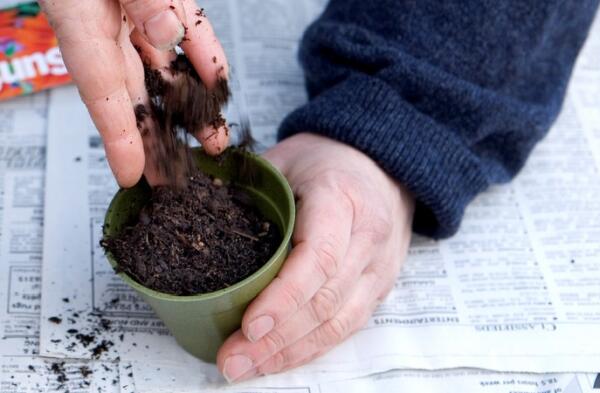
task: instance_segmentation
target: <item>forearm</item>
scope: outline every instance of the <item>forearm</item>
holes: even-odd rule
[[[333,0],[324,14],[306,33],[301,52],[301,58],[306,74],[310,102],[289,116],[281,128],[282,138],[304,130],[319,133],[355,146],[373,158],[389,173],[410,189],[417,199],[415,230],[436,237],[449,236],[457,230],[465,207],[477,194],[492,184],[510,180],[523,165],[535,143],[544,136],[559,110],[574,60],[585,37],[598,1],[565,2],[549,1],[534,6],[529,2],[510,3],[467,1],[459,5],[431,0],[415,2],[386,1]]]

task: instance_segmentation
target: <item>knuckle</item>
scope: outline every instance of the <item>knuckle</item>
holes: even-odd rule
[[[365,237],[367,241],[373,244],[381,243],[389,239],[394,228],[394,222],[390,218],[372,211],[364,215],[369,218],[362,232]]]
[[[157,13],[163,10],[167,10],[170,5],[168,1],[162,0],[157,1],[137,0],[119,0],[120,4],[127,10],[128,14],[133,17],[137,16],[143,19],[147,19]]]
[[[273,331],[262,338],[268,354],[274,354],[278,352],[286,346],[286,341],[284,337],[277,331]]]
[[[319,172],[318,177],[318,182],[317,187],[325,192],[329,192],[333,191],[337,192],[343,184],[343,177],[340,172],[338,168],[328,168]]]
[[[305,301],[305,297],[303,291],[292,282],[290,281],[286,281],[279,279],[281,283],[281,288],[283,293],[283,297],[288,300],[287,301],[290,305],[294,311],[300,309],[304,305]]]
[[[341,297],[337,291],[328,287],[322,287],[315,295],[311,302],[311,306],[314,317],[315,320],[320,323],[324,323],[333,317],[338,310],[341,302]]]
[[[338,262],[337,251],[341,248],[340,241],[336,239],[332,234],[329,238],[322,239],[313,250],[315,257],[315,267],[323,274],[324,278],[329,279],[336,275]]]
[[[324,334],[324,338],[322,344],[327,345],[332,345],[338,343],[342,341],[349,335],[351,330],[350,321],[347,319],[336,316],[331,319],[324,325],[325,329]]]
[[[361,181],[348,173],[338,168],[329,168],[318,173],[318,182],[311,183],[311,193],[318,194],[326,197],[328,201],[329,201],[337,206],[341,206],[348,210],[348,209],[353,210],[353,205],[352,201],[355,199],[353,193],[357,186]]]
[[[288,357],[286,353],[288,351],[280,351],[272,356],[270,359],[258,367],[259,374],[263,374],[264,375],[276,373],[284,369],[288,363]]]

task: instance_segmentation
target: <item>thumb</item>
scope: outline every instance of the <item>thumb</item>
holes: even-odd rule
[[[185,34],[185,14],[180,0],[119,0],[127,15],[138,30],[143,33],[148,42],[157,49],[162,50],[168,50],[172,49],[181,42]]]

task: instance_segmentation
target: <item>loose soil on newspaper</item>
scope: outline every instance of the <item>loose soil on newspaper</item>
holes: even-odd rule
[[[171,78],[163,79],[163,74],[146,67],[146,86],[151,99],[150,109],[139,105],[135,110],[141,134],[149,132],[148,125],[155,131],[156,151],[162,174],[173,181],[170,185],[153,188],[151,198],[141,211],[137,221],[113,237],[103,239],[102,246],[116,258],[118,269],[148,288],[175,295],[192,295],[211,292],[228,287],[248,277],[266,263],[278,247],[281,237],[275,225],[264,219],[252,205],[250,197],[241,189],[205,175],[195,169],[189,147],[178,133],[192,133],[208,125],[216,130],[226,124],[220,113],[230,94],[226,81],[221,81],[214,91],[208,91],[185,56],[179,56],[170,66]]]

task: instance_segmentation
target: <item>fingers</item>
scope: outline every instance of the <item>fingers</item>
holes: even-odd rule
[[[137,51],[134,47],[130,38],[129,28],[123,28],[120,34],[119,40],[124,59],[125,79],[126,87],[129,93],[132,104],[134,107],[138,105],[148,105],[149,99],[145,86],[144,70],[142,61]]]
[[[194,0],[181,0],[173,2],[174,10],[169,9],[167,14],[181,15],[180,20],[184,21],[183,31],[186,31],[185,36],[180,37],[180,45],[193,65],[206,86],[210,89],[215,88],[219,79],[227,79],[229,71],[225,53],[215,34],[214,30],[203,9],[199,8]],[[146,0],[120,0],[127,7],[125,3],[129,3],[128,15],[130,9],[134,9],[141,15],[151,14],[150,10],[145,10]],[[157,7],[171,6],[171,0],[157,0],[149,2]],[[136,22],[141,17],[134,20],[138,31],[145,32],[145,39],[149,32],[147,27],[144,31],[143,23]],[[144,47],[144,53],[156,59],[160,56]],[[161,51],[165,49],[173,49],[175,45],[161,48],[154,44],[153,46]],[[152,44],[152,40],[147,40]]]
[[[194,135],[202,145],[207,154],[212,156],[216,156],[222,153],[226,149],[229,144],[230,137],[227,125],[217,126],[219,127],[208,126]]]
[[[282,324],[306,304],[328,280],[335,276],[340,262],[348,250],[353,218],[350,202],[340,198],[338,193],[325,187],[315,187],[310,190],[310,195],[305,198],[301,197],[298,204],[299,209],[295,235],[295,245],[280,273],[249,307],[242,322],[242,330],[249,341],[257,341],[276,327]]]
[[[144,36],[150,44],[159,50],[167,50],[172,49],[181,42],[185,33],[184,25],[185,21],[185,16],[180,0],[119,0],[123,8],[136,27]]]
[[[149,64],[152,69],[160,70],[163,77],[167,80],[172,80],[177,77],[168,71],[171,63],[175,58],[176,55],[174,51],[158,51],[147,43],[136,29],[131,35],[131,39],[135,45],[139,48],[144,61]],[[227,124],[217,126],[207,125],[193,134],[202,145],[207,154],[214,156],[218,155],[224,151],[229,144],[230,136]],[[149,144],[148,142],[144,145],[148,148]]]
[[[184,10],[188,23],[186,37],[182,42],[181,46],[207,87],[211,89],[215,87],[219,79],[227,79],[229,73],[229,69],[224,50],[216,36],[213,27],[202,9],[198,8],[194,0],[182,0]]]
[[[362,275],[356,286],[355,290],[347,302],[335,316],[295,343],[287,347],[273,356],[256,370],[259,375],[277,373],[303,364],[327,352],[366,325],[371,316],[380,302],[380,297],[379,293],[380,281],[376,274],[367,273]]]
[[[149,96],[145,84],[144,67],[139,54],[132,42],[136,36],[139,38],[135,42],[151,47],[135,29],[131,34],[131,40],[128,36],[123,45],[123,51],[125,58],[125,65],[127,72],[127,77],[126,84],[135,110],[137,126],[142,136],[145,156],[145,163],[144,174],[149,184],[153,186],[168,184],[168,180],[160,170],[156,162],[156,145],[157,141],[156,136],[155,123],[150,116],[144,115],[149,112]],[[155,51],[156,53],[167,54],[168,52]]]
[[[275,334],[271,334],[269,339],[264,341],[262,350],[256,345],[248,351],[244,352],[244,346],[254,346],[245,340],[240,331],[234,334],[224,345],[219,354],[217,364],[228,381],[240,381],[258,375],[275,373],[301,364],[323,353],[343,341],[367,322],[378,302],[378,277],[373,274],[363,274],[355,283],[348,299],[334,315],[326,321],[314,325],[312,329],[302,332],[301,336],[291,339],[294,334],[300,331],[294,326],[311,319],[309,307],[304,308],[306,312],[299,313],[286,323],[283,330]],[[227,357],[228,350],[233,348],[237,351]]]
[[[241,332],[228,339],[219,353],[222,366],[229,356],[242,354],[251,360],[253,365],[260,365],[285,348],[293,344],[306,335],[335,316],[350,297],[354,288],[367,264],[372,257],[370,248],[353,239],[349,250],[344,259],[343,267],[337,275],[328,281],[324,286],[319,289],[310,301],[288,320],[256,342],[249,342]],[[228,374],[231,378],[232,371]]]
[[[103,139],[110,166],[119,184],[124,187],[130,187],[137,183],[142,174],[144,166],[144,154],[141,137],[137,129],[133,108],[126,85],[124,58],[120,46],[116,41],[122,28],[118,3],[93,0],[83,2],[71,0],[57,2],[45,2],[44,6],[54,28],[61,47],[62,56],[88,110]],[[106,26],[101,25],[100,20],[108,22]],[[110,21],[119,22],[114,25]]]
[[[171,74],[168,70],[172,61],[176,58],[176,54],[174,50],[168,50],[164,51],[158,50],[148,43],[141,32],[136,28],[130,33],[130,39],[132,43],[139,51],[138,55],[144,63],[148,64],[152,69],[161,71],[163,77],[170,78]]]

